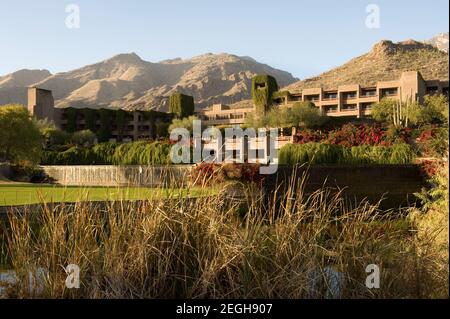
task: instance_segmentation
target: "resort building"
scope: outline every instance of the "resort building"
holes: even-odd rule
[[[55,108],[53,96],[51,91],[34,87],[28,88],[28,109],[30,113],[38,119],[46,119],[54,122],[57,127],[66,131],[71,132],[89,129],[95,132],[102,132],[104,140],[127,141],[159,137],[162,126],[166,128],[172,119],[172,115],[164,112],[150,111],[127,111],[115,109],[68,108]]]
[[[441,94],[449,96],[449,82],[437,80],[425,81],[419,72],[415,71],[407,71],[402,73],[399,80],[378,82],[375,86],[363,86],[359,84],[344,85],[329,89],[320,88],[308,88],[298,92],[285,92],[286,94],[274,100],[274,107],[291,107],[295,102],[304,101],[309,101],[319,108],[323,115],[338,117],[345,116],[363,117],[371,114],[371,106],[384,98],[391,98],[405,101],[409,100],[422,101],[424,96],[428,94]],[[240,108],[232,108],[228,105],[218,104],[205,109],[197,114],[204,122],[207,126],[223,125],[244,124],[246,115],[256,111],[254,107]]]
[[[204,123],[205,125],[209,126],[232,125],[236,125],[243,124],[247,115],[255,111],[254,107],[250,107],[234,108],[228,105],[222,104],[214,104],[212,107],[206,108],[197,114]]]
[[[384,98],[388,98],[406,101],[411,100],[422,101],[424,96],[430,94],[441,94],[449,96],[449,82],[437,80],[425,81],[418,71],[407,71],[402,73],[400,78],[396,80],[379,82],[372,86],[365,86],[358,84],[344,85],[333,88],[307,88],[297,92],[278,92],[277,96],[273,101],[272,107],[279,108],[291,107],[295,102],[304,101],[310,101],[319,109],[323,115],[338,117],[344,116],[361,117],[370,116],[372,106]],[[28,108],[31,114],[40,119],[46,118],[53,121],[59,128],[71,132],[87,129],[97,132],[107,133],[103,140],[131,141],[141,139],[160,137],[160,127],[167,127],[172,120],[173,114],[154,111],[129,111],[110,109],[64,108],[55,108],[52,92],[39,88],[33,87],[28,89]],[[244,124],[247,116],[256,111],[255,107],[248,104],[244,106],[231,106],[223,104],[216,104],[197,112],[197,116],[202,120],[204,126],[227,126]],[[289,141],[280,136],[280,146]]]

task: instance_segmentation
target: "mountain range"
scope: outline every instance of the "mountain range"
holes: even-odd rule
[[[375,85],[377,81],[385,81],[398,79],[403,71],[412,70],[420,71],[425,80],[432,80],[437,79],[444,80],[448,80],[449,76],[449,54],[430,44],[413,40],[408,40],[397,43],[385,40],[374,45],[372,49],[367,53],[361,56],[357,57],[338,67],[323,73],[315,77],[296,82],[286,87],[286,89],[293,92],[300,91],[305,88],[320,87],[325,89],[335,88],[339,85],[353,84],[357,83],[363,86],[370,86]]]
[[[275,77],[280,85],[284,86],[298,81],[290,73],[273,68],[265,64],[260,63],[249,57],[241,57],[227,53],[215,54],[210,53],[185,60],[179,58],[153,63],[142,60],[139,56],[134,53],[118,55],[104,61],[67,72],[59,73],[52,75],[46,70],[21,70],[0,78],[0,104],[16,102],[26,104],[26,86],[35,86],[46,89],[52,90],[55,101],[57,107],[118,107],[128,109],[153,109],[167,111],[168,107],[168,96],[174,92],[178,92],[194,96],[197,109],[216,103],[233,103],[250,97],[251,91],[251,80],[254,75],[261,73],[268,73]]]
[[[46,70],[22,70],[0,77],[0,104],[19,103],[27,105],[27,87],[34,86],[52,90],[57,107],[115,107],[127,109],[151,109],[168,111],[168,96],[176,91],[194,96],[196,108],[200,109],[215,103],[236,104],[249,104],[251,92],[251,79],[255,74],[266,73],[276,77],[279,86],[294,92],[310,87],[319,87],[328,88],[343,84],[358,83],[362,85],[372,85],[379,81],[397,79],[403,70],[419,70],[425,79],[448,79],[448,32],[437,36],[428,41],[419,42],[412,40],[395,43],[386,40],[378,43],[367,53],[351,60],[343,65],[309,79],[299,80],[286,71],[279,70],[248,57],[243,57],[225,53],[217,54],[210,53],[187,59],[173,59],[155,63],[144,61],[136,53],[120,54],[104,61],[66,72],[52,74]]]

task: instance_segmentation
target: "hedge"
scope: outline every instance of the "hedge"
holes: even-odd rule
[[[290,92],[285,90],[286,91],[278,91],[273,93],[272,96],[272,100],[275,100],[281,98],[289,98],[290,96]]]
[[[67,132],[72,133],[76,131],[77,129],[77,124],[76,126],[77,118],[77,109],[69,107],[65,111],[67,118],[67,129],[66,127]]]
[[[252,78],[252,99],[256,109],[257,114],[260,115],[265,114],[268,110],[272,103],[273,94],[278,91],[278,85],[275,78],[269,75],[265,74],[260,74]]]
[[[288,144],[281,148],[279,154],[279,163],[292,165],[309,163],[312,164],[349,164],[353,165],[366,164],[409,164],[415,159],[415,153],[411,146],[407,144],[395,144],[390,147],[364,145],[352,147],[345,147],[341,145],[326,144],[320,143],[307,143],[305,144]]]
[[[179,118],[184,118],[194,114],[195,107],[194,100],[192,96],[186,95],[179,93],[175,93],[170,96],[169,101],[169,112],[174,114]]]
[[[141,141],[137,142],[120,144],[112,142],[102,143],[96,145],[92,147],[84,147],[74,146],[63,152],[51,151],[44,151],[41,160],[41,165],[166,165],[171,163],[170,156],[171,144],[164,142],[150,142]]]
[[[94,109],[88,108],[84,108],[83,111],[85,123],[85,129],[88,129],[93,132],[96,132],[96,110]]]

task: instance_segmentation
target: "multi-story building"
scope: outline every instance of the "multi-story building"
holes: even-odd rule
[[[204,123],[209,126],[232,125],[236,125],[243,124],[247,115],[255,111],[253,107],[246,107],[234,108],[228,105],[222,104],[214,104],[212,107],[206,108],[197,114]]]
[[[379,82],[372,86],[363,86],[359,84],[343,85],[332,89],[316,88],[308,88],[298,92],[280,92],[274,102],[273,107],[285,108],[301,101],[311,101],[324,115],[337,117],[342,116],[362,117],[371,115],[371,106],[385,98],[390,98],[405,101],[409,100],[422,101],[426,94],[438,94],[449,95],[449,82],[437,80],[425,81],[418,71],[408,71],[403,73],[398,80]],[[98,132],[105,129],[104,113],[108,114],[108,128],[109,139],[125,141],[157,137],[158,125],[168,125],[172,119],[172,115],[168,113],[149,111],[123,111],[107,109],[97,110],[65,108],[55,108],[51,91],[35,88],[28,88],[28,110],[39,119],[46,118],[54,121],[57,126],[64,130],[73,131],[88,129]],[[227,126],[244,124],[247,116],[255,112],[255,108],[249,104],[239,107],[220,104],[216,104],[197,113],[205,126]],[[249,148],[257,151],[259,161],[264,162],[268,155],[267,139],[253,138],[248,141],[247,147],[243,149],[244,141],[239,139],[224,140],[223,144],[220,148],[215,141],[203,141],[205,147],[222,152],[226,149],[232,153],[237,158],[244,159]],[[285,136],[281,134],[276,140],[276,149],[280,148],[287,143],[291,142],[293,136]],[[224,154],[225,158],[229,155]]]
[[[304,101],[309,101],[319,108],[322,114],[335,117],[346,116],[362,117],[370,115],[372,105],[384,98],[392,98],[407,101],[407,100],[422,101],[424,96],[428,94],[441,94],[449,96],[449,82],[437,80],[425,81],[419,72],[415,71],[407,71],[402,73],[401,78],[393,81],[381,81],[372,86],[362,86],[359,84],[343,85],[332,89],[314,88],[308,88],[298,92],[288,92],[275,100],[275,107],[291,107],[295,102]],[[238,108],[232,108],[226,105],[219,104],[203,110],[198,114],[207,126],[223,125],[244,124],[246,115],[256,111],[254,107]]]
[[[38,119],[46,119],[54,122],[56,126],[65,131],[77,131],[89,129],[95,132],[103,131],[109,140],[129,141],[156,137],[160,135],[161,127],[168,125],[172,119],[172,115],[164,112],[150,111],[127,111],[110,109],[70,108],[55,108],[53,96],[51,91],[34,87],[28,88],[28,109],[30,113]]]

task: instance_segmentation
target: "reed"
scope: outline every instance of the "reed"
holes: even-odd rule
[[[448,283],[442,280],[449,276],[434,264],[432,256],[427,253],[427,242],[419,241],[412,231],[414,226],[392,212],[382,211],[376,206],[366,202],[354,203],[346,201],[341,193],[324,188],[311,194],[304,194],[304,176],[293,176],[288,189],[277,189],[269,198],[255,187],[241,185],[240,198],[223,191],[220,195],[192,198],[174,195],[168,199],[158,198],[137,203],[119,202],[104,205],[82,202],[73,206],[61,205],[52,208],[44,204],[40,210],[9,214],[9,230],[7,234],[7,245],[12,267],[17,273],[17,283],[9,289],[10,297],[89,298],[409,298],[448,297]],[[65,286],[66,273],[63,268],[69,264],[78,264],[81,269],[81,288],[68,290]],[[368,289],[365,284],[367,274],[365,270],[369,264],[379,265],[381,272],[380,289]],[[37,274],[36,269],[45,269],[44,290],[30,290],[30,273]],[[37,282],[32,275],[32,285]]]

